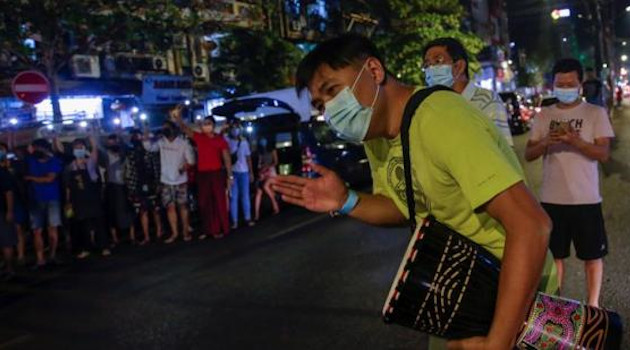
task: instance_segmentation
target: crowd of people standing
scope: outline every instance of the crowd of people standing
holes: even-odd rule
[[[0,275],[1,280],[11,280],[15,275],[15,265],[24,265],[27,258],[27,243],[31,237],[35,255],[33,270],[60,263],[57,254],[60,241],[65,242],[76,259],[84,259],[95,253],[105,256],[112,255],[111,249],[127,238],[132,244],[142,246],[154,241],[170,244],[178,240],[191,241],[195,232],[198,239],[222,238],[240,225],[253,226],[259,218],[263,194],[269,196],[274,215],[281,210],[268,181],[277,174],[278,156],[272,144],[265,138],[259,138],[252,146],[237,121],[218,129],[213,116],[206,116],[197,131],[183,121],[180,106],[170,111],[161,128],[154,136],[147,129],[134,129],[102,136],[96,126],[85,131],[88,135],[64,144],[58,137],[34,139],[27,147],[14,147],[11,136],[8,144],[0,143],[0,245],[2,249],[4,266]],[[255,193],[254,216],[252,210],[251,193]],[[199,219],[200,225],[191,224],[195,218]]]

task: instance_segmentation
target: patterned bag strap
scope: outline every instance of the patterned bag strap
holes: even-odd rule
[[[403,162],[406,198],[409,215],[409,219],[411,223],[412,231],[414,231],[417,225],[415,217],[415,204],[412,181],[410,156],[409,143],[409,130],[412,119],[417,109],[419,108],[423,101],[433,93],[437,91],[454,91],[446,86],[437,85],[432,87],[423,89],[416,92],[411,96],[404,109],[401,131],[401,139],[403,155]]]

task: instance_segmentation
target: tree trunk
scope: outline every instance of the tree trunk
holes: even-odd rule
[[[59,91],[58,76],[56,71],[52,67],[48,67],[47,72],[48,77],[50,82],[50,86],[51,90],[50,97],[53,113],[53,123],[61,123],[63,119],[62,111],[61,111],[59,99]]]

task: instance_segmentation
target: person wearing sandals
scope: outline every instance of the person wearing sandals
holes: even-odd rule
[[[145,132],[145,139],[143,142],[145,149],[150,152],[159,152],[160,156],[160,161],[161,177],[160,175],[162,204],[167,212],[167,216],[171,231],[171,236],[164,241],[167,244],[173,243],[179,237],[178,222],[178,208],[181,219],[181,228],[184,241],[189,241],[192,239],[189,228],[188,194],[187,181],[188,183],[187,168],[195,163],[194,154],[191,146],[188,140],[178,135],[178,130],[176,124],[168,120],[163,123],[162,135],[158,140],[152,141],[148,139],[148,128]]]
[[[127,193],[130,201],[140,222],[143,234],[143,238],[139,245],[145,245],[150,242],[149,227],[149,212],[153,215],[156,231],[156,237],[159,241],[162,237],[162,225],[160,209],[158,202],[158,186],[160,179],[160,168],[158,156],[154,153],[146,151],[143,146],[143,137],[142,132],[138,129],[133,129],[130,134],[131,147],[128,152],[124,165],[124,179]]]
[[[172,111],[171,116],[179,125],[183,132],[196,143],[198,156],[197,177],[199,209],[202,222],[202,227],[200,239],[205,239],[209,233],[215,238],[220,238],[229,233],[229,222],[227,208],[227,189],[231,188],[234,180],[230,152],[224,136],[215,132],[215,121],[212,116],[208,116],[202,121],[201,132],[194,132],[183,120],[181,114],[181,105]]]
[[[276,168],[278,164],[278,156],[275,147],[269,144],[267,138],[261,138],[258,143],[257,149],[258,155],[258,184],[255,197],[255,221],[258,221],[260,217],[260,209],[263,193],[264,192],[270,199],[274,215],[278,214],[280,210],[276,199],[274,190],[270,187],[270,180],[277,176],[277,172]]]

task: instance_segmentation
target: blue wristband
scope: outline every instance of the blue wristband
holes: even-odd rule
[[[343,215],[347,215],[355,208],[358,203],[359,199],[357,192],[353,190],[349,190],[347,199],[340,210],[338,210],[338,213]]]

